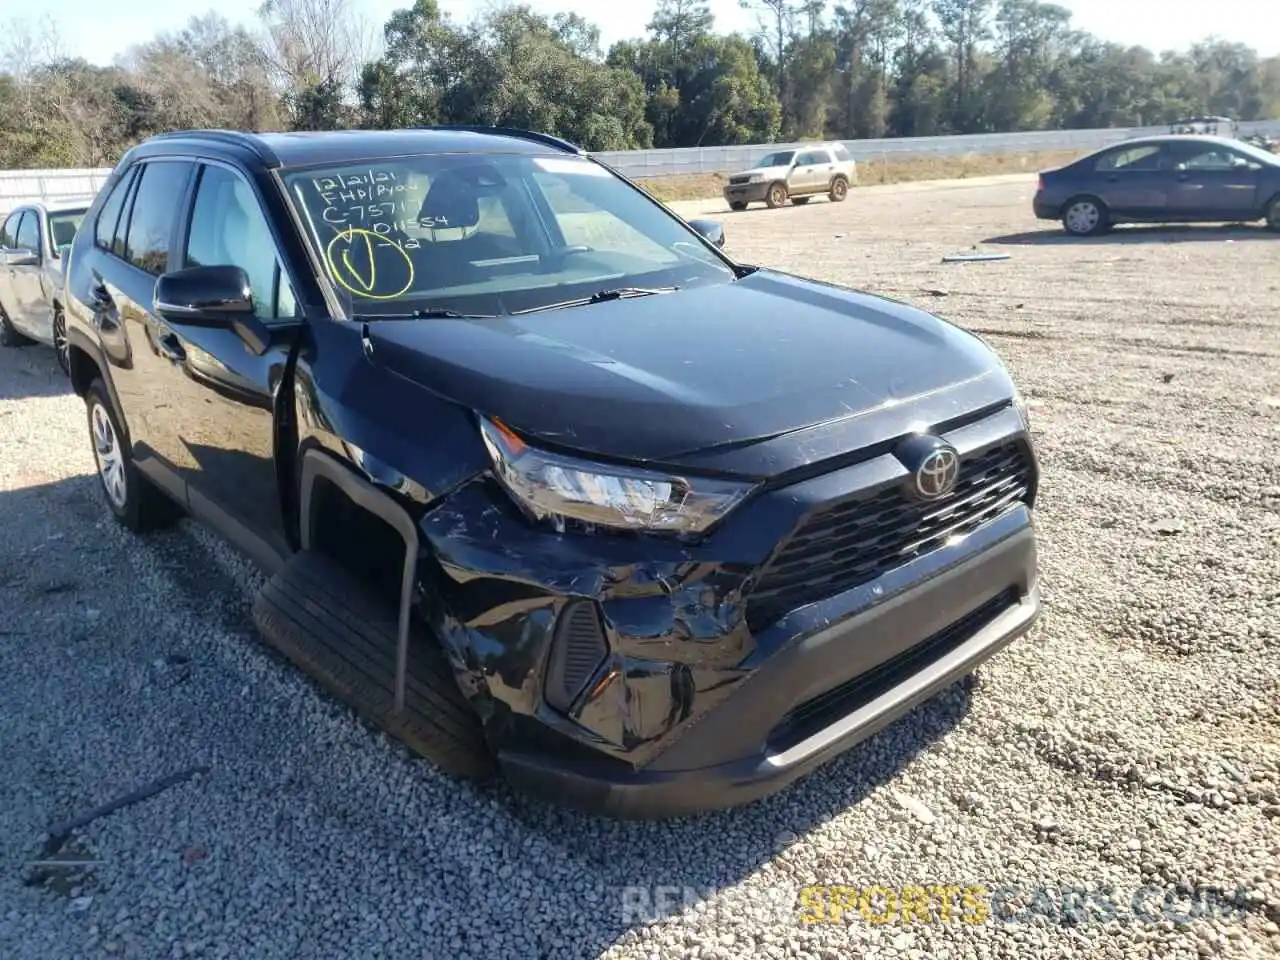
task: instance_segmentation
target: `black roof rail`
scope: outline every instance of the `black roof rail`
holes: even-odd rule
[[[252,133],[221,129],[189,129],[163,132],[152,136],[151,141],[188,139],[214,141],[242,147],[254,153],[268,166],[278,166],[282,163],[276,153]]]
[[[584,153],[581,147],[567,140],[548,134],[511,127],[470,124],[437,124],[415,129],[480,133],[528,140],[546,145],[567,153],[580,154]]]

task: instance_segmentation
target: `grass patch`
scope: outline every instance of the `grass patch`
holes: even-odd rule
[[[955,179],[1017,173],[1032,173],[1062,165],[1083,155],[1084,151],[1047,151],[1027,153],[1010,153],[983,155],[973,154],[951,156],[931,155],[869,155],[857,157],[859,186],[945,179]],[[721,195],[726,178],[723,174],[690,174],[665,177],[641,178],[636,181],[656,198],[664,202],[708,199]]]

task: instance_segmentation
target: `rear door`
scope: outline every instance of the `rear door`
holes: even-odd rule
[[[1256,216],[1261,200],[1258,195],[1261,165],[1224,145],[1191,142],[1173,145],[1169,152],[1169,162],[1175,179],[1170,186],[1170,213],[1178,219],[1197,220],[1226,220],[1249,219]]]
[[[1170,189],[1173,182],[1173,175],[1167,162],[1167,148],[1162,142],[1119,147],[1100,155],[1095,164],[1092,181],[1093,189],[1118,219],[1157,220],[1167,216]]]
[[[23,332],[26,327],[18,300],[16,280],[17,274],[15,268],[0,264],[0,303],[14,328]],[[0,248],[7,252],[17,249],[18,230],[26,208],[18,208],[10,213],[0,228]]]
[[[170,266],[181,207],[196,166],[191,161],[174,158],[153,158],[139,162],[120,186],[127,188],[119,208],[114,194],[105,205],[97,225],[96,243],[100,248],[93,267],[87,301],[94,311],[91,323],[98,329],[103,345],[112,362],[112,379],[125,419],[136,465],[182,503],[186,494],[180,481],[155,454],[174,412],[172,396],[166,391],[163,375],[169,366],[157,340],[158,318],[153,309],[155,281]]]

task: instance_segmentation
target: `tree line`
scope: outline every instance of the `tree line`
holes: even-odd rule
[[[214,11],[139,45],[107,67],[63,54],[54,31],[14,21],[0,63],[0,168],[109,166],[131,145],[160,130],[212,127],[263,131],[401,127],[446,123],[502,124],[554,133],[594,150],[724,145],[822,137],[838,139],[1163,124],[1189,114],[1209,113],[1244,120],[1280,117],[1280,57],[1264,58],[1247,45],[1208,38],[1183,51],[1160,52],[1108,42],[1073,27],[1068,9],[1035,0],[739,0],[757,13],[758,29],[751,34],[720,34],[704,0],[659,0],[645,35],[602,50],[598,28],[577,14],[542,15],[519,3],[497,8],[463,24],[448,18],[435,0],[414,0],[378,29],[362,19],[357,0],[265,0],[251,25],[233,25]]]

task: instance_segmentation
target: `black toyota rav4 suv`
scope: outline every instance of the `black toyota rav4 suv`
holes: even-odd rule
[[[501,770],[514,785],[559,801],[617,816],[665,816],[733,805],[771,793],[832,758],[968,673],[1031,626],[1039,611],[1032,512],[1039,474],[1023,405],[1003,364],[976,336],[898,302],[736,262],[722,252],[715,223],[687,223],[598,160],[560,139],[513,129],[440,127],[403,131],[260,135],[194,130],[154,137],[123,157],[78,230],[65,283],[71,368],[110,510],[137,532],[188,514],[208,523],[261,564],[270,578],[253,605],[262,635],[328,689],[447,772],[473,778]]]

